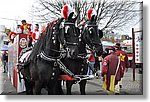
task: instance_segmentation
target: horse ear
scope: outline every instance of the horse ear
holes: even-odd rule
[[[97,18],[97,16],[93,15],[95,16],[92,16],[90,21],[92,22],[96,22]]]
[[[95,18],[95,16],[92,16],[90,21],[93,22]]]
[[[59,25],[63,20],[65,18],[60,18],[58,22]]]
[[[94,19],[95,23],[97,19],[97,16],[95,16]]]
[[[58,18],[58,22],[56,26],[56,29],[59,29],[59,27],[64,18],[60,18],[59,20]]]
[[[74,12],[73,12],[69,14],[68,21],[71,21],[73,16]]]
[[[99,28],[98,33],[100,40],[103,36],[103,34],[102,30],[101,31]]]

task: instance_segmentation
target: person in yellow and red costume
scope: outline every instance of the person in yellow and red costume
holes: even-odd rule
[[[32,45],[32,24],[27,23],[26,20],[22,20],[21,23],[22,21],[22,26],[21,24],[20,28],[22,32],[22,34],[27,34],[27,39],[28,45],[27,43],[28,47],[31,47]]]
[[[108,91],[110,95],[111,94],[118,94],[120,93],[120,89],[118,83],[119,82],[121,78],[120,73],[120,66],[119,68],[120,64],[120,59],[119,61],[118,57],[115,52],[115,48],[113,47],[108,47],[107,49],[109,53],[110,54],[106,56],[102,62],[102,74],[101,72],[103,79],[103,83],[102,87],[103,89]]]
[[[21,21],[22,23],[21,27],[20,25],[20,29],[21,29],[23,34],[29,34],[31,32],[32,28],[32,24],[29,24],[25,21],[27,20],[23,20]]]
[[[119,83],[120,88],[122,88],[122,79],[124,75],[124,73],[128,70],[129,66],[129,62],[127,54],[125,51],[121,50],[121,46],[120,43],[116,43],[115,48],[116,46],[116,54],[120,60],[121,74],[121,81]]]

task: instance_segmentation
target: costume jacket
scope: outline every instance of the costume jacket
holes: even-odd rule
[[[24,25],[19,26],[21,27],[20,28],[22,31],[22,33],[27,34],[31,32],[31,30],[32,24],[28,24],[28,23]]]
[[[121,77],[123,77],[125,69],[129,67],[129,63],[127,53],[126,52],[121,50],[117,50],[116,53],[116,54],[120,60],[120,65],[121,69],[120,67],[121,71]]]
[[[110,55],[106,56],[102,62],[102,74],[104,83],[103,84],[103,88],[110,91],[110,87],[113,86],[115,86],[118,82],[118,80],[119,82],[121,78],[120,73],[120,69],[119,64],[120,66],[118,56],[114,53],[116,52],[112,52]],[[116,76],[114,78],[114,82],[112,82],[112,76]]]

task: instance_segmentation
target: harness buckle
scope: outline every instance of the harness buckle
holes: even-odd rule
[[[55,68],[57,66],[57,62],[55,60],[54,64]]]

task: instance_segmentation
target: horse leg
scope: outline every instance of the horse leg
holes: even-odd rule
[[[56,92],[56,94],[61,95],[63,95],[64,94],[62,89],[62,85],[61,84],[62,80],[58,80],[57,83],[56,88],[55,86]]]
[[[55,95],[56,94],[56,90],[57,84],[56,85],[57,81],[53,79],[54,80],[50,79],[49,80],[47,86],[48,95]]]
[[[35,81],[35,94],[37,95],[41,95],[42,84],[43,83],[39,81]]]
[[[73,83],[73,81],[66,81],[67,94],[67,95],[71,95],[71,90]]]
[[[80,89],[81,95],[86,95],[85,88],[87,80],[83,80],[78,84],[80,85]]]
[[[28,95],[33,95],[33,87],[31,82],[25,79],[23,80],[25,81],[26,93]]]

